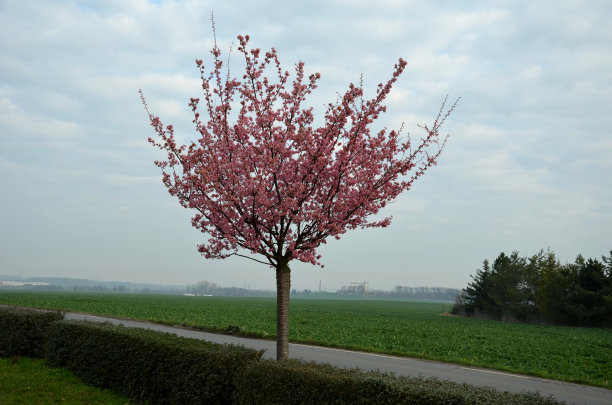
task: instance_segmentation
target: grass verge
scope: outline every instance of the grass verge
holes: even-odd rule
[[[23,358],[0,358],[0,404],[6,405],[19,404],[130,404],[129,400],[111,391],[101,389],[87,385],[67,370],[48,367],[42,359]]]

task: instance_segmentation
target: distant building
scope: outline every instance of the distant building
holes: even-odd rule
[[[0,287],[14,287],[35,286],[48,286],[52,284],[45,282],[27,282],[5,281],[0,281]]]
[[[368,282],[358,283],[352,282],[347,288],[348,292],[354,294],[367,294],[369,290],[369,284]]]

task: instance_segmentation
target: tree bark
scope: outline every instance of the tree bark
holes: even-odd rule
[[[289,266],[285,264],[276,268],[277,292],[277,360],[287,360],[289,352],[288,348],[289,322],[289,310],[290,288],[290,270]]]

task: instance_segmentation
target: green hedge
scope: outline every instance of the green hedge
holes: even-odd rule
[[[492,389],[432,379],[400,377],[378,372],[363,372],[356,369],[349,370],[334,367],[330,365],[304,362],[293,360],[282,362],[263,360],[247,367],[236,381],[237,390],[233,398],[235,404],[358,404],[376,405],[391,404],[505,404],[559,404],[553,398],[529,393],[515,394],[497,391]]]
[[[38,311],[29,309],[24,309],[13,307],[0,307],[0,357],[24,356],[31,357],[44,357],[44,347],[50,327],[56,321],[63,319],[64,315],[59,312]]]
[[[173,334],[133,328],[79,321],[61,321],[56,323],[50,335],[47,357],[50,366],[64,367],[74,372],[86,382],[100,387],[113,389],[137,401],[146,401],[150,403],[215,404],[230,403],[234,388],[233,382],[236,371],[244,368],[246,364],[259,360],[263,353],[238,346],[212,344],[201,340],[179,337]]]

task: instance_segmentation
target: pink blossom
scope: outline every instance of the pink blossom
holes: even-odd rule
[[[352,84],[337,103],[330,103],[324,113],[324,126],[314,127],[313,107],[306,105],[306,99],[316,88],[321,76],[318,72],[305,77],[303,61],[296,65],[293,79],[282,69],[275,49],[265,52],[262,60],[259,49],[248,49],[249,36],[238,36],[239,52],[245,61],[245,72],[239,80],[223,70],[220,48],[213,46],[214,68],[206,73],[202,59],[195,60],[201,76],[203,97],[190,99],[189,105],[194,113],[193,122],[199,139],[186,145],[177,145],[172,124],[164,127],[159,117],[152,115],[141,92],[141,97],[157,137],[148,141],[167,153],[167,160],[155,162],[163,171],[163,183],[185,208],[196,210],[191,224],[208,236],[208,241],[197,248],[207,258],[223,258],[242,252],[259,255],[265,263],[277,267],[294,259],[323,267],[316,249],[330,237],[338,238],[349,229],[390,226],[391,217],[373,221],[369,219],[406,190],[436,162],[448,139],[439,135],[440,128],[455,106],[445,109],[445,100],[432,126],[422,126],[425,135],[417,142],[402,136],[402,129],[372,133],[369,126],[387,110],[383,103],[406,66],[406,61],[399,59],[389,80],[379,84],[372,98],[364,99],[363,87]]]

